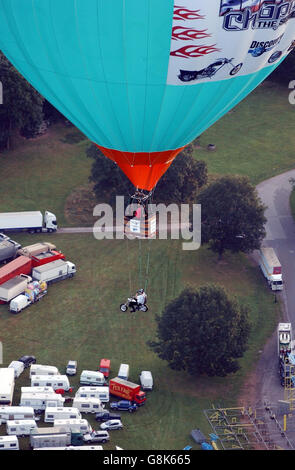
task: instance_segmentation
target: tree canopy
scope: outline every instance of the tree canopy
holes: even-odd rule
[[[183,370],[194,376],[205,374],[209,376],[225,376],[238,370],[239,366],[237,359],[241,357],[247,348],[247,344],[250,332],[249,310],[245,305],[241,305],[234,299],[230,298],[222,287],[210,284],[197,289],[187,288],[174,300],[167,305],[161,316],[156,316],[157,326],[157,341],[152,341],[148,343],[151,349],[158,354],[160,358],[168,362],[169,366],[175,370]]]
[[[27,131],[42,123],[43,115],[43,103],[44,99],[19,73],[0,51],[0,74],[3,92],[3,103],[0,107],[0,142],[2,146],[9,148],[11,134],[16,129],[23,129]]]
[[[225,176],[216,181],[203,190],[199,195],[197,201],[201,204],[202,220],[202,242],[209,243],[210,248],[217,253],[221,257],[225,250],[230,250],[233,252],[243,252],[247,253],[259,248],[262,241],[265,236],[265,227],[266,219],[264,215],[265,208],[258,196],[256,190],[247,177],[237,176]]]

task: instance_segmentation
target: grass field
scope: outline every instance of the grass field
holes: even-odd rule
[[[119,304],[124,301],[129,292],[129,267],[133,266],[131,281],[133,290],[138,287],[138,242],[129,242],[130,265],[126,260],[127,241],[97,241],[90,234],[42,236],[55,243],[79,269],[75,278],[50,286],[46,297],[17,316],[10,314],[6,305],[0,306],[0,328],[4,349],[4,360],[6,364],[24,354],[34,354],[40,363],[56,365],[63,371],[68,360],[72,358],[78,361],[79,373],[71,382],[77,389],[79,374],[84,369],[96,370],[101,357],[109,357],[113,363],[111,376],[115,376],[121,362],[130,364],[131,380],[136,381],[141,370],[152,370],[155,382],[155,390],[149,393],[146,405],[133,415],[123,414],[124,431],[112,431],[111,442],[104,447],[112,449],[115,444],[125,449],[181,449],[188,444],[193,445],[190,435],[191,430],[198,427],[208,433],[210,429],[202,412],[218,402],[230,406],[234,405],[247,371],[255,364],[262,344],[275,326],[278,310],[258,268],[243,256],[230,256],[222,263],[217,264],[215,255],[205,249],[194,252],[182,252],[180,241],[150,241],[151,266],[147,291],[149,295],[149,312],[135,315],[120,312]],[[155,316],[169,300],[175,297],[186,284],[197,286],[207,282],[219,282],[229,291],[251,307],[251,318],[253,326],[249,350],[241,361],[241,371],[226,378],[189,377],[186,373],[173,371],[146,347],[146,341],[155,337]],[[17,381],[15,399],[18,404],[20,386],[29,385],[28,370]],[[24,245],[32,242],[32,236],[24,235],[16,237]],[[142,245],[143,264],[145,264],[148,246]],[[24,439],[22,445],[26,448],[28,441]],[[1,426],[0,431],[5,433],[5,427]],[[89,421],[97,427],[91,417]]]

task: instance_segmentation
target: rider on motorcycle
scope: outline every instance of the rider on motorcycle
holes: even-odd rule
[[[144,289],[139,289],[135,295],[132,302],[130,302],[130,308],[132,309],[131,312],[134,313],[135,311],[140,309],[142,305],[145,305],[147,301],[147,297],[145,291],[144,293]]]

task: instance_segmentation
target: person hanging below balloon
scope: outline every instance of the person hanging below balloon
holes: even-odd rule
[[[143,288],[142,288],[137,291],[137,293],[132,297],[128,298],[127,303],[123,304],[120,305],[120,307],[121,311],[126,312],[128,308],[130,308],[130,312],[133,313],[136,311],[142,311],[146,312],[148,310],[148,306],[146,305],[147,301],[147,296]]]

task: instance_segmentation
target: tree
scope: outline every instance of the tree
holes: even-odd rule
[[[9,150],[11,142],[10,141],[12,133],[15,129],[31,129],[40,125],[43,119],[43,115],[42,108],[44,99],[19,73],[6,58],[1,52],[0,55],[0,74],[3,91],[3,103],[0,107],[0,140],[5,147]]]
[[[188,287],[174,300],[167,305],[162,315],[156,317],[157,325],[157,341],[149,341],[148,344],[153,351],[157,353],[160,358],[167,361],[170,367],[175,370],[183,370],[194,376],[205,374],[209,376],[225,376],[238,370],[239,366],[237,359],[241,357],[247,348],[247,344],[250,332],[249,309],[244,305],[239,305],[236,300],[229,298],[224,289],[219,286],[211,284],[200,287],[197,291]]]
[[[193,147],[189,144],[174,161],[156,187],[154,198],[154,202],[163,202],[188,203],[194,201],[199,190],[207,181],[208,172],[206,163],[202,161],[197,161],[193,156]],[[116,195],[130,193],[134,192],[134,186],[123,173],[116,163],[106,158],[98,148],[92,144],[87,150],[87,156],[94,159],[91,171],[90,179],[94,184],[94,191],[98,199],[103,195],[111,200]]]
[[[262,241],[265,236],[265,230],[264,225],[266,221],[264,214],[266,208],[261,202],[254,187],[250,183],[248,178],[240,176],[225,176],[210,185],[201,192],[197,200],[201,205],[202,217],[202,241],[209,244],[210,248],[219,254],[220,259],[226,249],[231,250],[233,252],[242,252],[247,253],[259,248]]]

